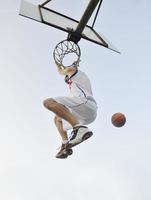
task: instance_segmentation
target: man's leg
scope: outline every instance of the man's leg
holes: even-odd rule
[[[54,121],[59,133],[60,133],[60,134],[62,141],[63,144],[67,143],[68,139],[68,137],[67,133],[63,128],[62,119],[60,117],[56,116],[55,115]]]
[[[56,155],[56,158],[67,158],[68,156],[67,152],[65,152],[66,145],[68,141],[68,137],[67,133],[63,128],[62,119],[60,117],[56,116],[55,115],[54,121],[59,133],[60,133],[61,139],[62,139],[62,143],[61,147],[59,151]],[[70,151],[72,155],[72,150],[70,150]]]
[[[61,150],[64,149],[65,145],[65,143],[67,148],[70,147],[68,148],[72,147],[71,148],[76,145],[82,142],[92,136],[93,133],[85,126],[78,126],[74,128],[72,132],[72,136],[69,141],[69,143],[68,141],[68,137],[67,133],[63,128],[63,126],[61,118],[57,116],[56,115],[54,120],[57,128],[61,136],[62,140],[62,144],[63,144],[61,149],[56,156],[58,158],[62,158],[63,151]],[[86,133],[85,131],[86,129]],[[68,143],[67,145],[67,141]]]
[[[79,124],[79,122],[71,113],[65,106],[55,101],[54,99],[50,98],[48,99],[46,99],[43,104],[44,104],[45,107],[49,110],[53,112],[58,116],[61,118],[62,118],[69,122],[72,126],[73,127],[74,127]]]
[[[79,122],[65,106],[55,101],[54,99],[50,98],[46,100],[45,100],[43,104],[49,110],[53,112],[58,116],[61,118],[65,119],[67,121],[72,125],[73,129],[72,134],[71,132],[72,137],[71,137],[69,142],[68,143],[68,148],[72,148],[72,146],[74,146],[82,142],[92,136],[93,133],[85,126],[81,126],[79,123]]]

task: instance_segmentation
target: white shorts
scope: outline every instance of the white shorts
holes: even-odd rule
[[[68,97],[64,96],[66,97],[58,97],[54,98],[54,100],[68,108],[70,111],[77,119],[81,125],[86,125],[92,123],[95,119],[97,115],[97,105],[95,101],[92,98],[88,99],[81,97],[83,98],[77,97]],[[66,121],[67,120],[62,119],[63,124],[63,128],[64,130],[68,130],[72,128],[71,124]]]

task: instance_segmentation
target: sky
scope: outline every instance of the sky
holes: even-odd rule
[[[79,42],[82,53],[80,69],[86,72],[91,79],[93,92],[99,108],[97,119],[88,127],[94,131],[94,137],[74,148],[74,154],[66,160],[55,159],[55,155],[60,144],[60,139],[53,121],[54,115],[44,108],[42,104],[43,100],[49,97],[69,95],[68,87],[64,84],[63,79],[56,71],[52,54],[54,48],[56,44],[67,37],[66,33],[22,17],[18,15],[20,0],[0,0],[0,90],[1,94],[0,105],[0,198],[4,200],[46,200],[50,199],[57,200],[63,199],[84,200],[96,199],[111,200],[151,200],[150,190],[151,180],[151,160],[150,156],[151,150],[151,121],[150,117],[151,111],[151,61],[150,57],[151,47],[151,28],[150,24],[151,14],[151,0],[129,0],[125,1],[115,0],[104,0],[95,27],[97,31],[102,33],[117,47],[121,54],[115,53],[107,49],[83,40]],[[52,7],[71,16],[79,18],[89,0],[64,1],[53,0]],[[127,119],[125,126],[116,129],[111,123],[111,115],[117,112],[123,112]],[[43,2],[36,0],[30,2],[39,3]]]

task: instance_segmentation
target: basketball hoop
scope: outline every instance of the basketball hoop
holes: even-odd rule
[[[75,66],[75,63],[77,67],[79,65],[81,53],[80,48],[77,44],[72,41],[66,40],[62,40],[64,41],[59,42],[56,46],[54,50],[53,55],[55,62],[57,65],[61,65],[64,68],[72,66]]]

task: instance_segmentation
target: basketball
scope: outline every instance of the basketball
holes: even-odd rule
[[[126,122],[126,118],[124,114],[119,112],[114,114],[113,113],[111,120],[112,124],[116,127],[120,127],[124,126],[124,125]]]

